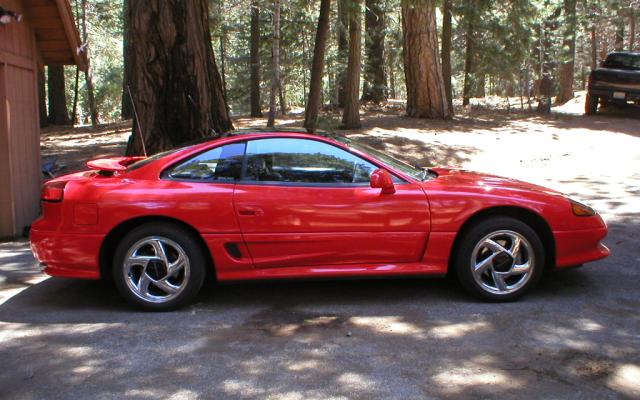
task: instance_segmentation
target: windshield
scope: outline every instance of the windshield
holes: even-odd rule
[[[609,68],[637,69],[640,69],[640,55],[628,54],[610,54],[604,63],[604,67]]]
[[[354,141],[345,137],[336,136],[335,139],[355,149],[363,152],[369,155],[383,163],[408,175],[418,180],[423,180],[429,176],[427,170],[421,168],[415,167],[396,159],[369,146]]]

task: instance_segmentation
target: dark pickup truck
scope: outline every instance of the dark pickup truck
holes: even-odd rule
[[[585,107],[585,114],[592,115],[596,113],[599,105],[620,104],[625,104],[630,103],[640,104],[640,53],[624,52],[614,52],[609,54],[600,67],[591,72],[588,83],[588,92]]]

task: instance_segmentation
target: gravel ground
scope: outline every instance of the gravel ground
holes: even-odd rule
[[[640,117],[613,111],[590,118],[566,114],[543,118],[536,116],[477,112],[449,122],[418,121],[382,115],[366,115],[363,131],[368,141],[392,153],[423,162],[456,165],[525,179],[573,194],[597,207],[609,222],[610,234],[606,241],[613,256],[578,269],[548,273],[536,290],[518,303],[486,304],[470,299],[454,281],[425,279],[208,285],[192,307],[172,313],[139,313],[127,307],[108,284],[46,277],[39,273],[26,242],[0,243],[0,398],[261,398],[306,399],[349,398],[372,399],[465,398],[640,398],[640,292],[639,279],[640,249]]]

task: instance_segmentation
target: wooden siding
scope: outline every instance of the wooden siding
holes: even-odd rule
[[[18,23],[13,22],[5,25],[0,25],[0,51],[19,57],[23,57],[31,59],[33,56],[33,35],[30,24],[26,23],[26,15],[22,22]],[[25,12],[21,2],[14,0],[0,0],[0,6],[6,9],[19,12],[24,14]]]
[[[37,85],[38,54],[35,35],[27,16],[19,23],[12,23],[0,27],[0,210],[0,237],[14,237],[22,234],[24,227],[30,224],[39,214],[39,192],[41,185],[41,171],[38,118]],[[24,12],[18,0],[0,0],[0,5],[8,9]]]

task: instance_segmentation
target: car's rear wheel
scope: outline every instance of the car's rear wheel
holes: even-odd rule
[[[203,284],[205,273],[206,257],[198,241],[190,232],[179,226],[165,223],[152,223],[138,227],[127,234],[118,245],[115,252],[112,270],[115,284],[122,296],[130,303],[141,308],[160,311],[178,308],[187,304],[197,295]]]
[[[483,220],[471,227],[462,237],[454,257],[454,267],[460,283],[471,293],[484,300],[493,301],[511,301],[520,297],[537,284],[543,272],[545,261],[545,254],[543,245],[539,237],[531,227],[519,220],[509,217],[496,217]]]
[[[599,98],[600,97],[589,94],[587,94],[586,98],[585,109],[585,113],[588,115],[595,115],[597,112],[598,107],[599,103]]]

